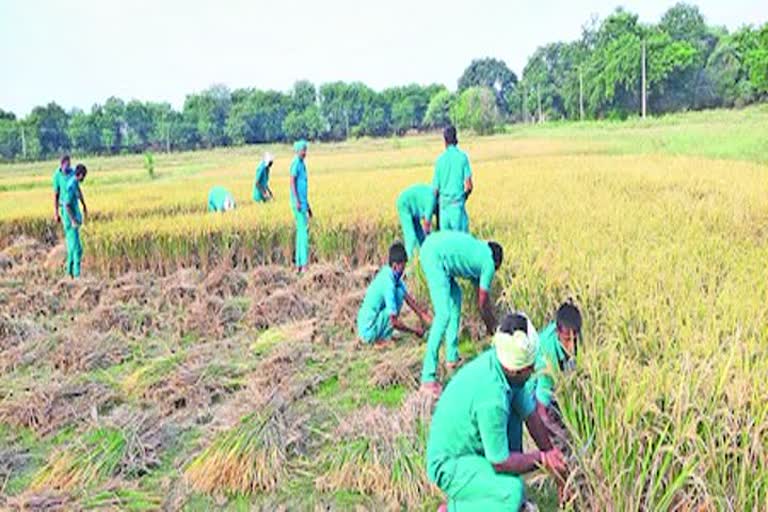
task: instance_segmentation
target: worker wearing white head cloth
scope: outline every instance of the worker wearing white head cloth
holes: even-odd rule
[[[274,160],[274,156],[267,151],[263,156],[262,160],[257,167],[253,190],[253,200],[257,202],[265,202],[273,198],[273,195],[269,185],[270,170]]]
[[[526,316],[512,312],[503,319],[493,339],[493,346],[458,371],[443,391],[432,419],[427,446],[427,475],[448,497],[447,509],[463,511],[519,510],[525,501],[524,484],[521,475],[542,467],[561,475],[565,470],[562,454],[552,446],[546,428],[537,414],[535,400],[525,384],[533,372],[539,338],[528,334],[535,331]],[[522,425],[524,421],[539,450],[527,453],[522,452]]]

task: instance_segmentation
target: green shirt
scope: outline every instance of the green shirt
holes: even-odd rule
[[[421,249],[421,257],[424,264],[438,265],[452,277],[461,277],[469,279],[476,283],[482,290],[489,291],[496,270],[492,252],[487,242],[479,240],[467,233],[455,231],[440,231],[427,237]]]
[[[253,196],[254,200],[261,200],[265,199],[259,187],[265,190],[267,189],[269,180],[269,169],[263,160],[259,165],[256,170],[256,175],[253,190]]]
[[[538,402],[547,407],[551,405],[554,393],[555,383],[557,376],[561,373],[560,366],[561,361],[565,361],[567,356],[559,341],[557,334],[555,322],[552,322],[539,332],[539,346],[535,363],[535,375],[528,383],[529,388],[535,395]]]
[[[407,291],[405,284],[401,279],[397,279],[392,269],[389,265],[383,265],[373,280],[368,287],[358,315],[358,324],[366,326],[370,326],[375,323],[381,311],[386,311],[388,316],[399,315],[399,310],[397,298],[398,291],[405,292]]]
[[[398,196],[396,204],[398,212],[406,213],[413,218],[431,220],[433,214],[434,194],[432,187],[422,184],[416,184],[407,188]]]
[[[54,194],[59,194],[59,203],[62,204],[62,195],[63,191],[68,179],[73,175],[73,169],[69,168],[63,172],[59,166],[54,172],[52,178],[52,182]]]
[[[82,214],[79,205],[80,192],[79,183],[77,179],[74,175],[70,175],[61,189],[60,202],[63,207],[62,215],[65,228],[71,227],[71,221],[67,207],[71,208],[74,213],[75,220],[79,223],[82,223]]]
[[[308,197],[308,183],[306,166],[303,159],[298,156],[295,156],[291,164],[290,171],[290,176],[295,179],[295,184],[296,192],[298,195],[298,201],[301,207],[300,211],[305,212],[309,208]],[[297,199],[294,195],[292,186],[291,189],[291,207],[296,208]]]
[[[471,169],[467,155],[455,145],[449,145],[437,160],[435,166],[432,185],[434,189],[439,190],[439,200],[441,205],[447,206],[453,204],[463,204],[465,200],[465,190],[464,185],[466,180],[472,176]]]
[[[535,411],[535,401],[524,385],[511,386],[504,374],[494,348],[484,352],[458,371],[445,388],[438,402],[432,420],[427,445],[427,457],[428,473],[431,480],[436,481],[441,466],[447,460],[468,455],[479,455],[485,457],[491,464],[502,463],[510,455],[508,430],[510,423],[523,421]]]
[[[210,189],[208,197],[208,211],[214,211],[221,212],[225,210],[225,203],[229,200],[234,208],[235,203],[234,198],[230,192],[225,188],[221,186],[216,186]]]

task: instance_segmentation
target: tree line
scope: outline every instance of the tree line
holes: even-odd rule
[[[768,98],[768,22],[761,27],[746,26],[730,33],[724,27],[708,26],[696,6],[680,3],[669,9],[656,24],[640,24],[637,15],[620,8],[599,23],[595,18],[585,25],[578,41],[551,43],[538,48],[527,62],[520,78],[500,59],[486,58],[473,61],[459,79],[456,93],[441,85],[410,85],[375,91],[361,82],[333,82],[317,86],[307,81],[299,81],[287,92],[248,88],[231,90],[221,84],[187,96],[180,111],[167,103],[128,101],[113,97],[89,109],[67,111],[54,102],[36,107],[24,119],[0,109],[0,160],[41,159],[67,151],[89,154],[109,154],[155,150],[169,151],[234,145],[288,141],[300,138],[334,140],[363,136],[380,137],[434,129],[450,122],[482,134],[491,133],[505,123],[568,119],[622,119],[640,113],[644,84],[648,111],[654,114],[719,107],[739,107]]]

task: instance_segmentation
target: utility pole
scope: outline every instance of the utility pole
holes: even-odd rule
[[[641,85],[642,91],[641,90],[642,97],[641,101],[642,105],[642,118],[645,119],[646,117],[646,106],[647,102],[646,95],[646,43],[643,39],[642,46],[642,87]]]
[[[580,117],[580,121],[584,121],[584,114],[583,91],[583,75],[581,67],[579,70],[579,97]]]
[[[25,128],[23,124],[21,126],[21,134],[22,154],[24,159],[26,159],[26,145],[25,132]]]
[[[525,107],[525,94],[524,87],[520,87],[521,93],[521,122],[524,123],[526,122]]]
[[[541,96],[540,89],[540,85],[537,84],[537,91],[538,111],[538,123],[543,123],[542,110]]]

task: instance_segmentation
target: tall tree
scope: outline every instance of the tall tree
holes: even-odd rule
[[[460,93],[471,87],[479,86],[488,87],[494,92],[497,104],[503,114],[510,114],[508,102],[508,98],[512,95],[518,81],[517,76],[508,67],[503,61],[493,58],[474,59],[471,63],[464,71],[458,82],[458,89]]]

